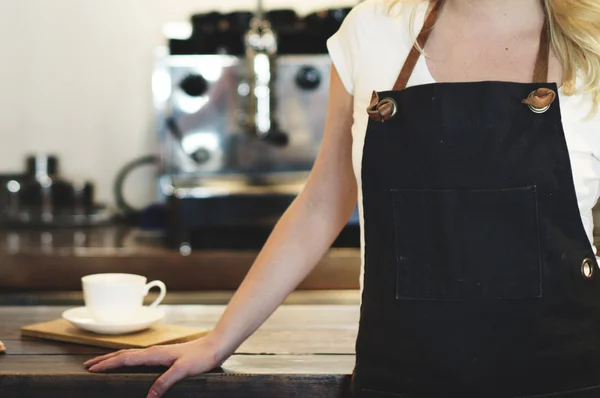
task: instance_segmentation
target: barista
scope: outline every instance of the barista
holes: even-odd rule
[[[333,63],[327,124],[323,145],[305,189],[285,213],[217,326],[208,337],[186,344],[114,353],[88,361],[92,373],[127,365],[165,365],[171,368],[152,385],[150,396],[160,396],[179,379],[208,370],[222,363],[275,309],[313,268],[347,221],[358,197],[363,233],[363,296],[352,388],[355,397],[524,397],[583,398],[600,396],[600,273],[592,244],[591,209],[598,199],[600,167],[600,115],[596,110],[600,96],[600,3],[594,0],[461,0],[401,1],[367,0],[354,9],[328,44]]]

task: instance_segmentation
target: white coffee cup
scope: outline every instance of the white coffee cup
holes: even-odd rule
[[[143,301],[152,287],[159,287],[161,291],[159,297],[148,307],[157,307],[162,301],[166,294],[166,285],[161,281],[157,280],[147,283],[147,278],[140,275],[120,273],[103,273],[89,275],[82,277],[82,283],[85,305],[96,321],[104,323],[112,323],[119,324],[132,321],[139,315],[143,306]]]

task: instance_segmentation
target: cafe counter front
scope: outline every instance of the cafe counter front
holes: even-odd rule
[[[179,382],[166,397],[241,398],[300,397],[349,397],[349,380],[354,364],[354,344],[356,339],[359,310],[358,305],[284,305],[218,369]],[[109,397],[114,398],[145,397],[151,385],[165,368],[129,368],[103,374],[90,374],[82,364],[87,360],[112,350],[21,336],[21,327],[59,318],[66,307],[24,306],[0,306],[0,336],[6,347],[6,354],[0,354],[0,398],[81,398]],[[163,323],[209,329],[214,327],[225,306],[176,305],[165,306],[166,316]]]

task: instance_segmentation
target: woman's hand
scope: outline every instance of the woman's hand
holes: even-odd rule
[[[161,346],[156,346],[145,349],[133,349],[123,350],[88,360],[84,365],[92,372],[100,372],[127,366],[167,366],[170,368],[154,382],[147,396],[153,398],[161,397],[177,382],[187,377],[206,372],[221,365],[225,358],[219,358],[215,343],[207,336],[197,340],[185,343]]]

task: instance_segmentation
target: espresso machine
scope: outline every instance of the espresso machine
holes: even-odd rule
[[[153,77],[153,96],[159,128],[160,158],[159,193],[167,205],[168,223],[166,236],[168,245],[179,249],[182,254],[189,254],[192,249],[253,249],[261,247],[275,223],[301,190],[320,148],[325,125],[331,63],[326,48],[326,41],[339,27],[351,8],[323,10],[301,17],[291,10],[264,11],[260,1],[256,12],[208,13],[191,16],[192,35],[185,39],[169,39],[169,48],[158,48]],[[356,212],[334,245],[355,247],[359,245],[358,217]]]

